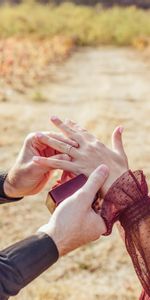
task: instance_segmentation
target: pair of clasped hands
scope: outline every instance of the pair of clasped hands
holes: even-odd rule
[[[14,165],[10,170],[4,184],[4,191],[10,198],[22,197],[39,193],[51,177],[56,169],[63,170],[61,183],[77,175],[82,174],[88,177],[86,184],[74,194],[58,206],[47,224],[43,225],[38,232],[44,232],[50,236],[56,244],[60,256],[64,255],[80,246],[97,239],[106,232],[106,226],[102,217],[93,210],[92,205],[96,193],[100,190],[102,199],[115,180],[128,170],[128,163],[122,142],[122,127],[117,127],[112,134],[112,150],[107,147],[85,129],[82,128],[77,124],[69,120],[65,122],[61,121],[58,117],[54,116],[51,119],[52,123],[59,129],[61,133],[51,132],[41,132],[29,134],[25,140],[22,148]]]

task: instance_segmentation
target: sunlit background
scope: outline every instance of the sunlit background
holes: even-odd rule
[[[150,0],[98,0],[78,0],[68,3],[59,0],[55,2],[45,1],[35,2],[31,0],[21,2],[17,0],[8,2],[0,1],[0,126],[1,130],[0,145],[0,169],[8,169],[13,164],[25,137],[29,132],[52,129],[49,119],[50,115],[59,115],[62,119],[70,118],[78,122],[98,137],[102,141],[111,147],[111,134],[116,125],[123,125],[125,129],[124,134],[124,145],[129,158],[130,167],[134,169],[143,168],[150,181],[150,17]],[[62,259],[49,270],[23,290],[15,299],[20,300],[137,300],[141,289],[127,253],[116,229],[114,229],[112,236],[103,238],[97,242],[81,248]],[[40,195],[29,197],[18,203],[1,206],[0,228],[1,234],[0,249],[10,244],[34,233],[37,228],[48,220],[49,213],[45,205],[46,195],[51,183],[46,188]]]

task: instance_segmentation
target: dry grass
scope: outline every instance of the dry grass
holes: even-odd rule
[[[49,69],[49,65],[52,63],[59,63],[65,60],[70,54],[74,48],[74,42],[69,38],[62,36],[56,36],[50,40],[48,39],[38,39],[34,40],[25,38],[9,38],[0,40],[0,85],[6,84],[11,87],[15,90],[21,93],[25,93],[26,90],[33,87],[37,85],[41,82],[47,82],[53,78]],[[8,99],[1,92],[0,98],[3,102]]]
[[[115,7],[111,9],[105,10],[98,6],[91,8],[83,6],[79,6],[69,3],[63,4],[57,7],[52,5],[43,6],[39,4],[35,4],[33,1],[29,2],[14,7],[8,6],[1,7],[0,14],[0,38],[16,36],[22,37],[26,36],[50,38],[54,37],[56,35],[64,35],[70,38],[75,37],[78,45],[86,45],[90,46],[95,45],[117,45],[121,46],[126,45],[132,45],[135,40],[142,38],[145,40],[149,39],[150,35],[150,11],[144,11],[134,7],[122,8]]]
[[[124,8],[115,7],[111,9],[105,10],[98,6],[91,8],[83,6],[79,6],[69,3],[63,4],[57,7],[53,5],[49,5],[43,6],[30,1],[14,7],[7,5],[0,7],[0,87],[6,85],[10,86],[16,91],[27,94],[29,89],[38,85],[39,83],[53,80],[50,64],[55,62],[61,62],[70,55],[76,46],[118,45],[116,46],[131,45],[139,49],[142,49],[148,46],[150,42],[150,11],[144,11],[134,7]],[[3,91],[3,87],[0,90],[0,101],[7,101],[7,96]],[[41,101],[41,97],[33,95],[33,99],[37,102]]]

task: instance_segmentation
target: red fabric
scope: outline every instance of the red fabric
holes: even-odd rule
[[[113,225],[116,220],[119,220],[124,231],[125,235],[125,242],[127,250],[131,258],[136,272],[144,289],[145,292],[142,293],[140,300],[150,300],[150,198],[148,195],[148,189],[145,177],[142,171],[137,171],[133,173],[129,170],[120,177],[112,186],[109,190],[103,201],[101,215],[104,219],[107,227],[107,231],[106,235],[110,234],[112,230]]]
[[[139,299],[140,300],[150,300],[150,297],[147,295],[145,291],[143,291]]]
[[[147,196],[148,192],[148,190],[146,182],[145,177],[142,171],[137,171],[133,173],[129,170],[126,172],[120,177],[116,180],[107,193],[104,199],[102,206],[101,215],[105,221],[105,222],[107,226],[107,233],[104,235],[108,235],[111,233],[113,225],[119,218],[120,214],[128,207],[136,203],[137,202],[141,201]]]

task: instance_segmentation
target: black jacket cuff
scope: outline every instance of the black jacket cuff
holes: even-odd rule
[[[4,191],[4,182],[8,174],[7,172],[3,173],[5,172],[0,172],[0,204],[12,202],[21,200],[23,197],[15,198],[11,198],[6,195]]]
[[[54,242],[47,234],[43,233],[38,233],[22,241],[15,244],[0,252],[0,296],[5,295],[2,297],[7,297],[15,295],[24,287],[52,265],[58,260],[59,254],[56,246]]]

